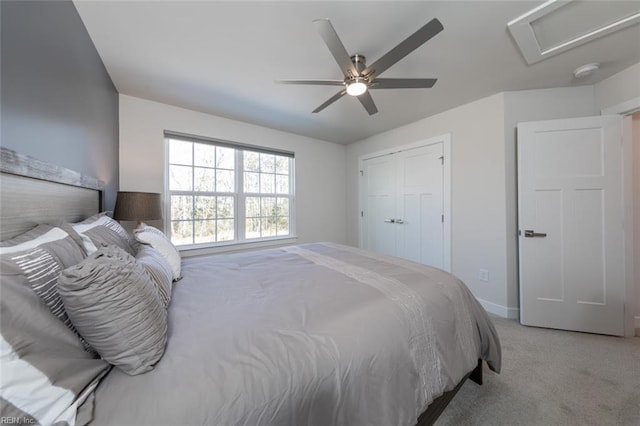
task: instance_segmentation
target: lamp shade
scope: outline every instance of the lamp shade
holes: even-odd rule
[[[115,220],[126,221],[160,220],[162,217],[161,196],[159,193],[137,192],[118,192],[113,217]]]

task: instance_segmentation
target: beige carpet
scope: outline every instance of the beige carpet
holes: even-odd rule
[[[498,375],[485,368],[483,387],[467,380],[435,425],[640,425],[640,338],[622,338],[529,327],[522,326],[516,321],[492,317],[501,339],[503,357],[502,372]]]

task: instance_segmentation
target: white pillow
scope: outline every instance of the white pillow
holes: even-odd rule
[[[173,279],[178,281],[181,277],[181,258],[179,252],[163,232],[154,227],[141,223],[134,231],[134,236],[137,241],[143,244],[150,245],[159,252],[167,261],[171,267]]]

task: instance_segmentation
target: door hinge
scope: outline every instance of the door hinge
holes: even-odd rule
[[[441,215],[441,222],[444,223],[444,215]]]
[[[440,161],[441,159],[441,164],[444,165],[444,156],[440,156],[439,159]]]
[[[361,217],[365,216],[364,215],[363,211],[361,211]]]
[[[362,170],[360,170],[360,175],[363,176],[364,175],[364,171]]]

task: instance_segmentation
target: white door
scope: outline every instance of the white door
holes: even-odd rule
[[[538,122],[522,123],[518,124],[518,161],[520,304],[521,323],[525,325],[616,335],[624,335],[624,307],[625,287],[624,264],[622,173],[622,122],[619,116],[603,116]]]
[[[443,143],[436,144],[406,150],[365,160],[363,164],[364,193],[363,226],[363,247],[371,251],[405,258],[444,269],[443,178]]]
[[[443,191],[443,145],[439,143],[424,147],[401,152],[397,154],[397,192],[398,196],[396,206],[397,256],[443,269],[444,256]]]
[[[370,159],[364,162],[363,175],[365,182],[365,197],[364,210],[367,216],[363,215],[365,233],[363,237],[364,248],[379,253],[395,256],[396,252],[395,208],[396,204],[396,169],[395,158],[392,154]]]

